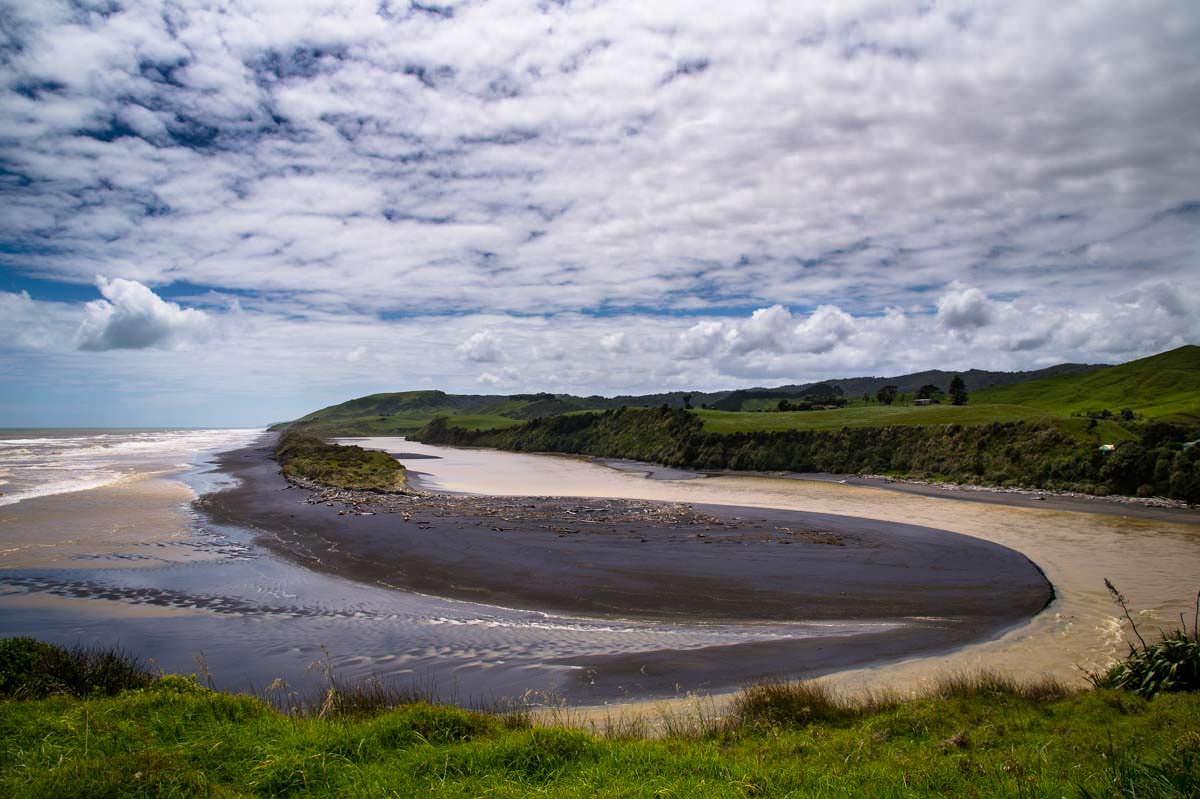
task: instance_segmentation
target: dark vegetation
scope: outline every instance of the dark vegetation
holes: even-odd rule
[[[769,410],[807,410],[845,406],[847,401],[841,388],[829,383],[817,383],[800,387],[786,387],[778,389],[749,389],[733,391],[718,400],[705,404],[708,409],[732,411]]]
[[[1136,427],[1137,440],[1119,442],[1111,451],[1103,451],[1092,442],[1081,440],[1046,422],[1002,422],[974,425],[906,426],[726,433],[706,432],[701,418],[688,410],[663,408],[621,410],[543,418],[505,430],[471,431],[447,425],[444,419],[435,419],[416,436],[432,444],[485,446],[518,451],[569,453],[628,458],[693,469],[899,474],[958,481],[1113,494],[1169,497],[1200,504],[1200,447],[1185,445],[1200,435],[1196,426],[1151,422]]]
[[[1179,628],[1171,631],[1159,631],[1159,640],[1148,644],[1129,610],[1127,600],[1109,580],[1104,581],[1114,600],[1122,610],[1137,643],[1129,641],[1129,655],[1102,674],[1091,675],[1091,681],[1098,687],[1123,689],[1149,698],[1161,692],[1200,691],[1200,592],[1197,595],[1190,632],[1185,618],[1181,615]]]
[[[331,444],[314,435],[296,430],[286,430],[281,434],[276,447],[276,456],[286,476],[341,488],[383,491],[400,491],[406,486],[405,469],[396,459],[382,452],[366,450],[360,447]]]
[[[55,694],[65,694],[77,697],[110,696],[124,690],[145,687],[153,682],[154,676],[138,659],[118,649],[90,649],[82,647],[66,649],[26,637],[0,639],[0,698],[35,699]]]

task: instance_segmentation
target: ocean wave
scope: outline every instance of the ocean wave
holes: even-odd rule
[[[101,475],[93,475],[87,478],[76,478],[52,482],[48,482],[22,489],[13,493],[0,494],[0,506],[12,505],[27,500],[41,497],[96,489],[118,482],[124,475],[117,473],[110,473]],[[10,485],[10,482],[3,482],[4,485]]]
[[[182,471],[201,463],[207,455],[246,444],[262,432],[260,429],[230,429],[97,432],[93,434],[0,439],[0,463],[4,464],[4,483],[9,490],[0,495],[0,505],[10,505],[33,498],[95,489],[140,476]]]

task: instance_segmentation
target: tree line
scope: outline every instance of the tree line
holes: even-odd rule
[[[517,427],[487,432],[450,426],[445,418],[436,418],[415,435],[418,440],[434,444],[486,446],[515,451],[567,453],[640,460],[691,469],[893,474],[959,482],[1124,495],[1163,496],[1200,505],[1200,445],[1187,444],[1200,435],[1197,428],[1156,422],[1139,426],[1139,440],[1119,442],[1111,451],[1101,451],[1095,444],[1077,439],[1049,423],[1019,421],[972,425],[903,426],[731,433],[705,432],[700,418],[692,412],[665,406],[656,409],[626,408],[536,419]]]

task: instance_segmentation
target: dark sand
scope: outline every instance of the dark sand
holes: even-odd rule
[[[351,492],[327,492],[321,498],[284,480],[265,443],[221,456],[222,468],[241,479],[240,486],[207,496],[198,505],[216,520],[252,528],[264,546],[309,567],[374,584],[482,603],[596,617],[638,618],[684,622],[876,621],[900,623],[895,629],[839,637],[829,636],[681,651],[665,650],[578,660],[577,684],[564,691],[572,701],[660,694],[679,688],[711,691],[770,676],[812,675],[918,654],[930,654],[994,636],[1042,611],[1054,593],[1038,566],[1011,549],[951,532],[868,519],[777,510],[592,499],[424,496],[387,497]]]

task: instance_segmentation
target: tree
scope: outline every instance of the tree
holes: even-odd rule
[[[878,390],[876,394],[876,399],[883,404],[890,405],[894,402],[898,393],[898,387],[894,385],[887,385]]]
[[[950,383],[948,392],[954,405],[963,405],[967,404],[968,398],[968,393],[965,384],[960,375],[956,375]]]
[[[943,393],[941,389],[935,385],[931,384],[926,384],[919,389],[916,395],[917,399],[933,399],[942,394]]]

